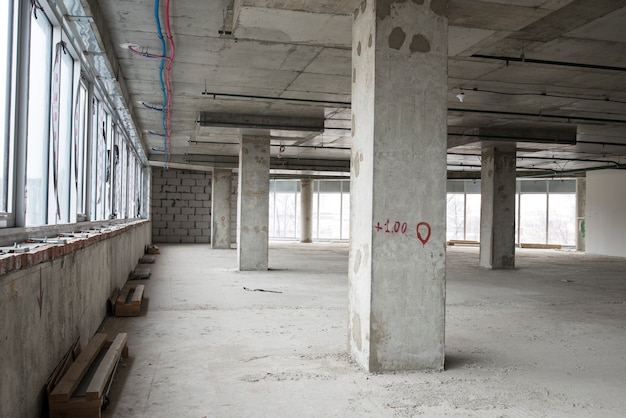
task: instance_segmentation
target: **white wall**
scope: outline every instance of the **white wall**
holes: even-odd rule
[[[592,254],[626,257],[626,170],[601,170],[587,173],[586,216],[586,252]]]

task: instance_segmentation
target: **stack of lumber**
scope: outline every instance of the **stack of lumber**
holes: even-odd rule
[[[75,417],[88,418],[100,418],[102,409],[120,357],[128,357],[127,333],[119,333],[111,343],[107,341],[107,334],[97,333],[89,342],[79,355],[69,366],[48,396],[50,418],[71,418]]]
[[[138,316],[140,315],[144,289],[144,284],[131,284],[127,282],[115,298],[115,302],[113,306],[114,315],[119,317],[124,316]]]

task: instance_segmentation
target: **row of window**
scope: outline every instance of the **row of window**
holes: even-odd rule
[[[572,246],[576,244],[577,223],[576,216],[576,180],[518,180],[516,199],[516,243],[528,243],[557,244]],[[314,191],[313,206],[313,239],[349,239],[350,182],[346,180],[316,180],[313,184]],[[471,181],[452,180],[448,182],[447,205],[447,239],[480,240],[481,190],[479,181]],[[296,239],[300,238],[300,182],[296,180],[270,180],[270,210],[269,229],[271,238],[283,238]]]
[[[313,185],[313,200],[312,239],[336,239],[345,240],[349,239],[350,199],[350,180],[314,180]],[[280,238],[295,239],[300,238],[300,180],[270,180],[269,234],[270,238]]]
[[[144,170],[131,145],[125,130],[117,123],[104,96],[87,78],[68,35],[56,19],[54,13],[38,2],[11,0],[3,0],[0,5],[0,100],[2,104],[0,118],[0,212],[5,220],[2,226],[30,226],[102,220],[116,218],[134,218],[140,215]],[[29,19],[19,19],[27,13],[31,14]]]
[[[566,246],[575,246],[578,223],[576,217],[576,180],[518,180],[515,199],[516,209],[516,218],[515,241],[518,245],[522,243],[545,244],[560,244]],[[447,239],[473,240],[480,241],[480,222],[481,206],[480,181],[456,181],[452,180],[448,182],[447,207]]]

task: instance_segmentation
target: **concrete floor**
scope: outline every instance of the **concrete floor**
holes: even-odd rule
[[[446,372],[410,372],[376,375],[363,372],[346,355],[347,327],[347,244],[311,244],[271,243],[269,272],[236,272],[236,250],[210,250],[207,245],[163,245],[146,286],[142,317],[107,319],[103,331],[128,332],[131,357],[121,364],[110,394],[111,404],[103,417],[399,417],[418,416],[485,417],[624,417],[626,409],[626,259],[591,256],[565,251],[517,250],[517,270],[493,271],[477,268],[478,248],[454,247],[448,248],[446,350]],[[243,287],[281,291],[277,293],[246,291]]]

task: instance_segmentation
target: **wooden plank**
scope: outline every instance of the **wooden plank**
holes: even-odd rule
[[[121,354],[124,347],[127,343],[127,333],[119,333],[116,337],[96,371],[87,389],[86,394],[87,400],[95,400],[100,399],[106,385]]]
[[[125,345],[122,350],[121,358],[128,358],[129,356],[129,352],[128,345]],[[112,345],[113,341],[114,340],[108,340],[105,342],[105,346],[107,349]]]
[[[138,284],[135,288],[133,294],[131,298],[131,304],[134,305],[141,305],[141,303],[143,295],[144,288],[145,286],[141,284]]]
[[[46,395],[49,396],[52,391],[56,386],[66,372],[77,356],[75,354],[78,349],[79,345],[79,338],[78,336],[72,345],[59,364],[58,364],[53,372],[46,382]]]
[[[119,294],[116,301],[116,305],[121,305],[125,304],[128,297],[128,295],[131,289],[129,287],[125,286],[124,287]]]
[[[49,397],[50,403],[57,402],[64,402],[68,401],[92,363],[99,353],[108,335],[103,333],[98,333],[90,340],[88,344],[78,357],[72,364],[56,386],[52,391]]]
[[[83,396],[78,398],[71,398],[68,402],[51,403],[49,409],[49,418],[100,418],[103,399],[100,399],[92,401],[87,401]]]
[[[543,244],[525,243],[521,243],[520,246],[522,248],[543,249],[561,249],[561,245],[559,244]]]
[[[460,244],[461,245],[465,244],[470,245],[479,245],[480,243],[479,241],[469,240],[451,240],[447,241],[447,243],[448,246],[452,246],[456,244]]]

